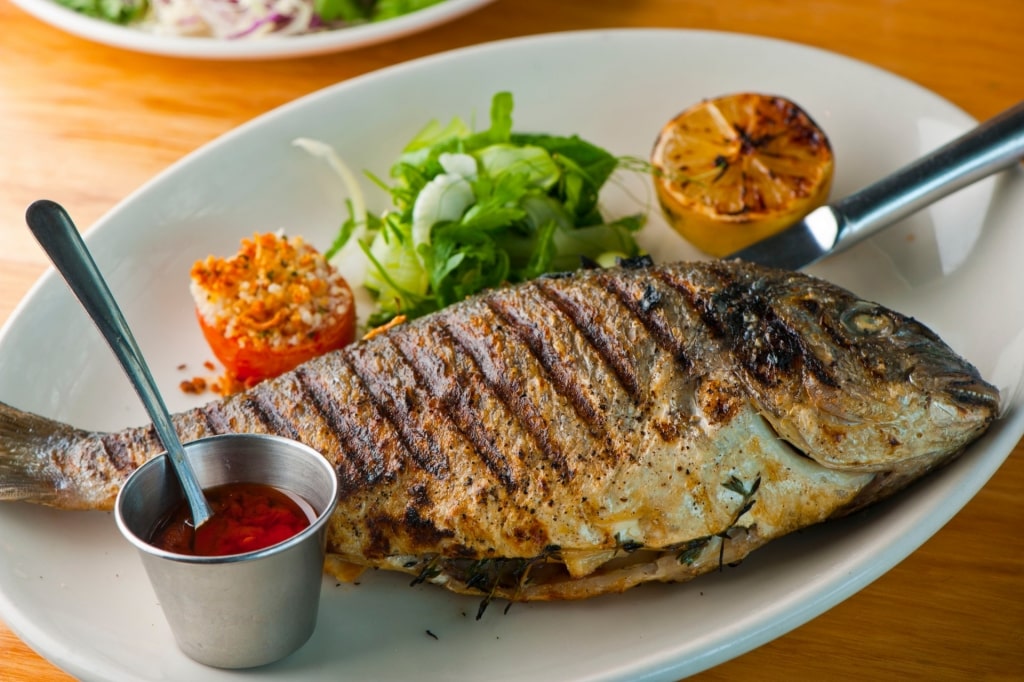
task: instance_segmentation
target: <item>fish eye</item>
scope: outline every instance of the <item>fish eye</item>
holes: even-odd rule
[[[840,320],[845,329],[856,336],[878,336],[890,334],[893,329],[893,321],[875,304],[864,301],[859,301],[842,313]]]

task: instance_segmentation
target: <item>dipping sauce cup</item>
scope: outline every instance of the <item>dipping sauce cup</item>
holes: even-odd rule
[[[317,516],[303,531],[275,545],[246,553],[221,556],[198,556],[166,551],[149,543],[155,527],[184,498],[165,454],[157,457],[133,472],[116,499],[115,514],[120,532],[138,549],[151,584],[180,649],[193,660],[218,668],[247,668],[275,662],[298,650],[311,636],[316,625],[322,580],[327,522],[336,505],[338,478],[330,463],[317,452],[298,442],[275,436],[251,434],[230,434],[197,440],[183,445],[203,489],[234,483],[262,483],[296,495],[310,505]]]

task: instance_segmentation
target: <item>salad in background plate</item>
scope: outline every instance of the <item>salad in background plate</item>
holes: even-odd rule
[[[492,0],[11,0],[15,5],[46,23],[70,33],[102,44],[144,53],[197,59],[240,60],[300,57],[349,50],[399,38],[455,19],[486,4]]]
[[[210,36],[223,39],[250,39],[273,35],[291,35],[343,28],[393,19],[439,3],[444,0],[56,0],[59,4],[86,15],[116,24],[136,25],[141,29],[160,34],[186,36]]]

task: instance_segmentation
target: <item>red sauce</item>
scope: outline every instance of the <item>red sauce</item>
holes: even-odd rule
[[[201,556],[220,556],[250,552],[268,547],[288,539],[309,526],[315,515],[310,505],[297,496],[265,484],[247,483],[230,483],[203,490],[213,512],[212,517],[197,530],[193,527],[189,505],[183,500],[157,523],[149,541],[154,546],[174,553]]]

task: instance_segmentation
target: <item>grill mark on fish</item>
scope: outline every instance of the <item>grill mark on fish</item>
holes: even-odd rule
[[[492,295],[485,298],[485,302],[491,310],[503,320],[514,334],[540,363],[555,390],[569,401],[578,416],[596,433],[603,432],[604,416],[582,391],[577,379],[570,370],[571,363],[548,344],[536,323],[531,322],[529,314],[506,301]]]
[[[554,287],[539,280],[537,284],[538,291],[569,319],[609,367],[631,399],[636,403],[641,402],[641,388],[628,351],[623,347],[621,339],[610,335],[598,321],[598,310],[564,294]]]
[[[722,267],[709,266],[707,273],[718,277],[719,281],[708,293],[702,294],[694,284],[679,277],[678,273],[661,271],[662,278],[683,295],[683,299],[695,310],[713,334],[727,345],[738,361],[754,379],[769,387],[776,387],[798,366],[803,366],[823,384],[838,388],[838,382],[821,361],[809,348],[800,333],[775,310],[760,281],[756,280],[743,281]]]
[[[107,459],[117,472],[126,472],[134,467],[134,461],[130,453],[132,450],[136,450],[144,439],[139,437],[138,431],[131,431],[126,439],[124,434],[105,434],[100,438],[100,442]]]
[[[429,492],[428,486],[422,483],[415,483],[406,490],[407,502],[402,519],[404,523],[403,530],[412,540],[422,546],[436,546],[442,542],[454,554],[461,553],[467,549],[455,542],[448,542],[456,536],[454,531],[449,528],[440,528],[432,520],[432,510],[436,505]]]
[[[374,367],[373,363],[383,361],[383,354],[379,351],[388,348],[375,339],[376,343],[370,342],[349,347],[346,352],[340,354],[347,367],[357,376],[367,390],[367,394],[380,414],[391,424],[410,457],[421,469],[438,478],[446,478],[449,471],[448,460],[436,438],[428,429],[423,428],[423,421],[412,415],[414,384],[406,382],[393,385],[385,377],[386,373],[396,378],[402,367]],[[399,388],[405,388],[404,394],[400,394]]]
[[[727,277],[722,281],[716,283],[720,290],[717,292],[713,287],[707,296],[700,295],[696,282],[689,280],[678,273],[658,270],[656,276],[680,294],[682,302],[691,310],[695,312],[707,328],[711,336],[720,340],[731,342],[735,340],[735,336],[731,334],[725,320],[717,312],[715,308],[715,301],[716,295],[721,296],[721,289],[734,285],[732,278]]]
[[[468,390],[462,382],[448,380],[452,370],[443,363],[440,352],[418,353],[423,347],[420,339],[409,333],[387,338],[412,369],[420,385],[425,386],[441,407],[444,415],[448,418],[473,446],[473,451],[496,477],[506,491],[513,492],[521,486],[521,482],[517,481],[510,462],[489,436],[481,414],[471,406]],[[430,341],[433,346],[441,346],[454,343],[449,333],[439,325]]]
[[[567,414],[563,411],[558,422],[561,429],[571,416],[577,433],[583,433],[594,444],[587,447],[587,457],[608,458],[618,461],[636,458],[637,452],[631,442],[638,428],[642,428],[649,402],[646,397],[638,403],[628,393],[592,343],[558,307],[540,291],[536,282],[514,289],[499,289],[487,297],[486,305],[529,352],[525,354],[533,365],[532,373],[545,382],[571,412]],[[577,300],[587,298],[581,293],[585,288],[592,296],[601,297],[600,290],[593,287],[586,276],[576,281],[581,290]],[[580,442],[563,433],[558,434],[576,449],[583,447]],[[638,326],[627,327],[628,334],[636,332]],[[559,283],[547,281],[548,285],[560,287]],[[647,397],[645,381],[642,394]]]
[[[603,333],[619,339],[616,344],[622,351],[622,359],[634,376],[639,395],[631,396],[632,408],[614,398],[607,404],[616,415],[636,414],[637,424],[649,423],[665,443],[679,439],[688,416],[687,403],[679,398],[692,392],[692,366],[678,339],[693,331],[694,316],[673,317],[669,312],[679,309],[674,303],[675,293],[664,284],[643,276],[609,276],[608,271],[596,271],[588,276],[579,278],[569,286],[560,282],[551,283],[546,286],[558,290],[558,295],[574,304],[590,311]],[[616,428],[618,440],[629,440],[628,428]],[[610,284],[609,279],[615,280],[618,286]]]
[[[274,404],[275,397],[273,393],[267,393],[268,383],[262,382],[246,395],[244,403],[264,426],[271,433],[289,438],[297,441],[301,441],[301,435],[292,422],[284,417]]]
[[[353,420],[349,409],[345,409],[353,396],[347,396],[347,400],[338,400],[307,364],[296,368],[295,376],[303,396],[313,406],[326,428],[337,441],[344,455],[336,458],[334,464],[341,484],[347,493],[356,490],[363,484],[372,485],[382,478],[386,469],[379,443],[368,430]]]
[[[202,417],[210,431],[214,435],[230,433],[232,429],[222,413],[219,403],[211,402],[201,407],[198,411]]]
[[[802,335],[790,323],[776,315],[772,310],[767,324],[768,330],[762,338],[767,338],[772,348],[768,353],[758,356],[756,347],[748,354],[754,357],[763,357],[765,362],[771,365],[776,364],[776,358],[783,358],[782,369],[788,369],[791,364],[798,361],[822,384],[835,388],[841,385],[825,364],[810,348]],[[746,339],[746,347],[751,339]],[[781,349],[783,353],[779,353],[777,349]]]
[[[524,431],[539,447],[543,455],[552,465],[563,480],[571,479],[571,469],[568,465],[565,453],[551,437],[551,426],[533,403],[527,399],[525,388],[519,384],[505,366],[505,357],[492,353],[493,346],[469,334],[453,323],[442,321],[441,327],[447,336],[474,364],[484,384],[489,387],[521,425]],[[513,337],[521,342],[521,338],[515,333],[515,324],[508,324],[513,330]]]
[[[659,347],[670,355],[681,367],[684,371],[691,371],[693,364],[683,344],[682,338],[674,332],[659,309],[662,305],[661,296],[657,297],[657,305],[651,302],[655,299],[648,292],[653,286],[649,283],[645,286],[643,295],[639,298],[632,295],[625,285],[623,278],[612,276],[602,271],[597,278],[598,283],[607,291],[618,299],[645,327]]]

